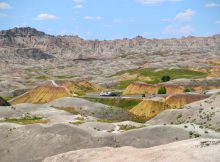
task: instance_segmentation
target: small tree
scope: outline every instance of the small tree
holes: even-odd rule
[[[167,92],[167,91],[165,87],[160,87],[159,91],[158,89],[158,94],[166,94]]]
[[[187,87],[184,89],[184,92],[192,92],[192,89]]]
[[[170,81],[171,77],[170,79],[170,76],[163,76],[161,79],[162,82],[165,82]]]

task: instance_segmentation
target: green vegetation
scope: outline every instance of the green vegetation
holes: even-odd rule
[[[63,110],[70,113],[76,115],[80,113],[76,111],[74,107],[59,107],[51,106],[54,108],[59,110]]]
[[[123,80],[125,81],[121,81],[116,87],[118,89],[124,89],[130,85],[132,83],[136,81],[137,80]]]
[[[6,97],[2,97],[4,100],[9,101],[15,97],[12,96],[8,96]],[[1,97],[1,96],[0,95],[0,97]]]
[[[82,121],[76,121],[74,122],[70,122],[70,124],[79,125],[85,123]]]
[[[170,81],[171,77],[170,79],[170,76],[163,76],[161,79],[162,82],[166,82]]]
[[[158,89],[158,94],[166,94],[167,92],[167,91],[165,87],[160,87],[159,91]]]
[[[181,118],[182,116],[182,114],[179,114],[177,117],[177,119]]]
[[[220,132],[220,128],[218,128],[214,130],[217,132]]]
[[[36,77],[36,79],[43,80],[48,80],[49,78],[49,77],[45,75],[41,75],[41,76]]]
[[[56,79],[64,80],[65,79],[70,79],[78,76],[76,75],[62,75],[60,76],[55,76]]]
[[[130,113],[129,116],[130,114],[130,120],[134,122],[141,123],[145,123],[147,121],[146,117],[142,116],[138,116]]]
[[[194,138],[197,138],[201,136],[200,134],[190,131],[189,133],[189,137],[192,138],[193,138],[194,135]]]
[[[160,83],[162,78],[165,76],[169,76],[171,80],[175,79],[184,78],[194,79],[199,78],[203,78],[207,76],[209,74],[205,72],[203,72],[195,71],[187,69],[165,69],[158,71],[154,70],[156,69],[150,69],[147,68],[143,69],[134,69],[123,71],[121,71],[115,74],[114,76],[119,76],[126,73],[133,74],[138,74],[138,75],[151,78],[151,81],[145,81],[146,83],[151,84],[155,84]],[[117,87],[118,89],[122,89],[126,88],[129,84],[138,80],[124,80],[126,81],[121,81]]]
[[[119,125],[120,129],[121,130],[125,130],[125,131],[129,130],[142,128],[146,126],[139,126],[139,127],[131,125]]]
[[[188,87],[187,86],[184,90],[184,92],[193,92],[193,89]]]
[[[45,120],[41,120],[43,119],[43,117],[35,116],[24,115],[26,116],[19,118],[5,118],[1,120],[0,121],[1,122],[5,122],[14,123],[26,125],[29,124],[43,123],[47,123],[49,121]]]
[[[128,110],[139,104],[142,100],[138,99],[129,99],[113,98],[84,98],[86,99],[93,102],[97,102],[108,105],[117,107]]]
[[[106,123],[113,123],[120,122],[118,120],[114,120],[106,119],[99,119],[101,120],[97,120],[97,122]]]

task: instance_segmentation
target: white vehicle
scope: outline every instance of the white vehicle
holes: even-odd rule
[[[111,96],[112,94],[112,92],[102,92],[101,91],[100,96]]]

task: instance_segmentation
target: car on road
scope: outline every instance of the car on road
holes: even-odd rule
[[[120,95],[114,92],[102,92],[101,91],[100,96],[105,96],[109,97],[114,96],[120,96]]]

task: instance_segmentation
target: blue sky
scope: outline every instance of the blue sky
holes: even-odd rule
[[[60,35],[78,35],[83,38],[88,39],[104,39],[131,38],[140,35],[149,38],[164,38],[179,37],[191,35],[196,36],[205,36],[220,33],[220,0],[0,0],[0,30],[9,29],[15,27],[24,27],[29,26],[45,32],[49,34]]]

